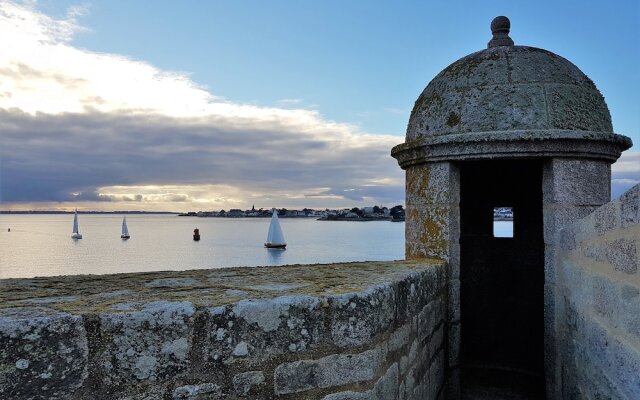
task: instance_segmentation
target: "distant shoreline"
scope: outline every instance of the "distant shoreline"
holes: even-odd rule
[[[343,217],[339,217],[329,218],[324,217],[316,219],[319,221],[341,221],[358,222],[381,221],[392,221],[392,217],[363,217],[353,218]]]
[[[178,214],[177,212],[145,211],[78,211],[78,214],[171,214],[173,215]],[[28,211],[4,211],[0,210],[0,215],[5,214],[73,214],[75,211],[36,211],[32,210]]]

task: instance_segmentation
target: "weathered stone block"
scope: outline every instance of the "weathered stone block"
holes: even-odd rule
[[[413,332],[413,323],[409,322],[402,326],[392,333],[388,341],[388,351],[393,352],[399,350],[403,348],[409,344],[409,340]]]
[[[444,267],[440,268],[434,268],[423,274],[417,275],[406,279],[393,285],[394,290],[396,294],[396,322],[400,324],[409,319],[415,318],[425,305],[436,297],[444,295],[443,290],[445,286],[446,272]]]
[[[547,100],[548,103],[547,108],[550,114],[550,123],[559,129],[572,130],[598,131],[603,132],[612,132],[611,118],[606,107],[602,107],[603,100],[602,96],[595,87],[589,88],[583,85],[546,84]]]
[[[457,243],[460,235],[460,226],[459,207],[451,205],[449,206],[419,206],[407,204],[405,234],[407,258],[437,257],[449,261],[449,247],[451,243]]]
[[[593,319],[585,318],[581,320],[582,324],[582,331],[585,336],[584,349],[590,359],[597,363],[598,368],[602,370],[612,381],[617,388],[628,398],[640,398],[640,365],[640,351],[636,348],[631,347],[628,343],[608,334],[606,329]]]
[[[433,332],[435,325],[435,320],[434,303],[433,301],[426,305],[425,305],[418,315],[417,334],[417,338],[419,342],[423,342]]]
[[[536,51],[524,51],[517,54],[517,57],[510,57],[509,61],[510,77],[510,82],[519,83],[526,83],[532,81],[542,82],[549,81],[551,77],[555,82],[573,85],[581,84],[585,84],[588,78],[574,65],[559,57],[550,57],[547,51],[540,52]]]
[[[637,246],[639,242],[636,238],[620,238],[607,243],[606,250],[606,258],[609,263],[612,264],[615,270],[629,274],[633,274],[637,273],[638,269],[639,250]]]
[[[417,117],[410,120],[408,132],[415,130],[421,132],[429,131],[439,134],[455,133],[460,131],[460,108],[463,97],[462,93],[452,90],[435,94],[429,94],[429,88],[426,89],[417,101],[412,114]]]
[[[618,202],[613,202],[603,205],[593,212],[594,227],[598,235],[603,235],[609,232],[620,228],[621,224],[620,205]]]
[[[243,300],[233,306],[211,308],[207,310],[207,325],[208,339],[204,348],[205,358],[214,363],[230,362],[234,360],[261,361],[278,355],[301,352],[321,342],[326,336],[324,314],[319,298],[308,296],[282,296],[274,299],[256,300]]]
[[[448,298],[449,302],[447,309],[448,315],[446,316],[449,321],[459,321],[460,319],[461,308],[460,287],[460,279],[455,279],[448,282],[449,296]]]
[[[450,245],[450,249],[448,267],[448,279],[454,280],[460,278],[460,244],[457,242]]]
[[[445,323],[445,319],[447,318],[447,313],[446,315],[447,309],[446,298],[443,296],[435,299],[434,304],[434,318],[436,326],[441,323]]]
[[[574,225],[571,225],[563,229],[562,229],[559,235],[560,239],[558,245],[559,249],[563,251],[570,251],[576,248],[576,237]]]
[[[461,322],[450,324],[448,328],[448,349],[449,355],[448,364],[449,368],[456,368],[460,363],[460,357],[461,335]]]
[[[341,347],[345,347],[361,345],[371,340],[374,336],[388,331],[395,318],[395,292],[391,286],[386,285],[374,289],[362,294],[353,294],[332,296],[328,298],[328,304],[332,311],[330,319],[330,325],[331,343]]]
[[[579,248],[579,252],[583,257],[591,259],[598,262],[607,263],[607,247],[601,242],[591,242],[581,243]]]
[[[571,227],[575,236],[574,240],[577,245],[582,242],[590,240],[598,235],[595,229],[595,220],[594,213],[591,213],[575,222]]]
[[[626,332],[632,337],[640,341],[640,288],[631,284],[624,284],[620,289],[620,303],[621,307],[620,314],[621,324]]]
[[[565,363],[563,369],[563,393],[565,398],[585,398],[608,399],[618,399],[627,397],[619,391],[607,376],[607,374],[592,356],[591,349],[586,348],[584,344],[575,340],[571,340],[566,347]]]
[[[444,353],[441,351],[436,354],[432,364],[429,370],[429,376],[428,381],[429,383],[427,392],[425,398],[428,399],[438,399],[438,396],[445,383],[445,376]]]
[[[556,360],[556,352],[558,336],[560,334],[560,330],[556,323],[556,290],[556,285],[549,283],[550,284],[545,283],[544,290],[544,351],[545,373],[553,373]],[[547,379],[554,379],[550,377]]]
[[[378,400],[393,399],[397,398],[398,393],[399,371],[397,363],[393,363],[386,372],[384,376],[377,381],[374,390],[375,396],[374,398]]]
[[[520,129],[543,129],[548,127],[545,104],[544,89],[542,85],[507,85],[495,85],[489,88],[483,87],[472,88],[467,92],[465,101],[462,107],[462,124],[471,131],[479,132],[513,130]]]
[[[545,168],[545,178],[543,182],[543,193],[544,203],[560,203],[581,206],[597,206],[610,202],[610,187],[611,177],[610,166],[609,162],[592,160],[553,158]]]
[[[589,306],[592,300],[592,285],[591,278],[586,271],[579,266],[574,264],[573,261],[564,259],[560,261],[560,269],[561,281],[563,285],[566,285],[567,291],[571,298],[577,303]],[[561,287],[556,286],[556,290],[560,289]]]
[[[544,243],[552,245],[559,244],[560,233],[562,229],[576,222],[582,218],[592,213],[597,208],[594,206],[572,206],[556,204],[546,204],[543,209],[544,235]]]
[[[395,362],[376,383],[373,389],[363,392],[358,392],[348,391],[330,394],[324,397],[323,400],[383,400],[398,399],[398,366]]]
[[[614,368],[609,373],[619,390],[630,399],[640,399],[640,372],[640,349],[631,346],[618,338],[613,338],[611,352],[612,358],[611,363]]]
[[[635,225],[640,224],[640,183],[631,188],[620,197],[621,219],[621,226],[624,228]]]
[[[403,397],[407,399],[414,399],[414,393],[416,390],[416,384],[414,375],[413,371],[415,370],[412,368],[407,370],[407,372],[402,384],[404,393]]]
[[[400,374],[405,375],[412,366],[418,356],[419,347],[419,343],[416,339],[412,343],[410,348],[407,354],[402,356],[400,360],[399,366]]]
[[[235,391],[238,395],[246,395],[250,392],[253,387],[261,384],[265,381],[265,377],[263,371],[249,371],[242,373],[238,374],[233,377],[233,384]]]
[[[556,269],[558,261],[557,256],[559,251],[557,246],[548,244],[544,244],[544,266],[545,282],[555,284],[557,278],[556,273],[557,273]]]
[[[88,352],[87,339],[82,317],[60,312],[42,307],[0,309],[0,399],[58,399],[67,398],[82,385],[87,376],[87,362]]]
[[[224,399],[225,396],[220,386],[212,383],[200,383],[202,384],[191,385],[187,385],[176,388],[173,392],[173,400],[211,400]]]
[[[440,325],[438,329],[434,332],[431,338],[428,343],[428,354],[432,355],[437,354],[439,350],[443,348],[444,344],[443,340],[444,336],[444,326]]]
[[[100,378],[105,385],[133,384],[142,381],[155,382],[169,376],[174,376],[186,370],[188,363],[187,357],[191,347],[193,326],[194,306],[189,302],[154,302],[143,305],[141,310],[116,313],[105,313],[100,315],[101,333],[101,343],[89,343],[93,347],[100,350],[97,355]]]
[[[457,205],[459,202],[459,173],[457,167],[447,162],[440,163],[432,163],[416,165],[406,170],[406,203],[417,206],[436,205]]]
[[[372,380],[385,357],[381,348],[377,348],[356,354],[335,354],[316,360],[306,360],[280,364],[275,370],[274,374],[275,386],[275,393],[279,395],[300,392],[315,388],[324,388]]]
[[[414,365],[411,369],[407,374],[404,381],[405,385],[405,392],[404,397],[411,400],[420,400],[424,399],[425,383],[428,382],[421,374],[423,372],[418,365]]]
[[[618,299],[617,286],[609,279],[603,276],[595,275],[592,282],[593,288],[593,298],[591,304],[595,312],[615,325],[615,318],[612,314],[617,313],[618,307]]]
[[[163,400],[167,398],[165,391],[161,386],[153,386],[145,390],[136,391],[135,389],[126,392],[117,397],[110,397],[110,391],[104,391],[100,393],[101,399],[132,400]],[[212,397],[208,395],[187,397],[185,399],[194,400],[205,400],[218,399],[221,397]],[[87,396],[77,396],[81,399],[87,398]],[[200,386],[199,384],[194,386]],[[90,394],[94,396],[94,393]],[[94,398],[92,396],[88,398]]]

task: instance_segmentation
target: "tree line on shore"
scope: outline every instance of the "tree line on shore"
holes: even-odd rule
[[[329,209],[319,210],[307,208],[300,210],[291,210],[284,208],[277,209],[278,216],[286,218],[297,217],[308,217],[326,220],[349,219],[404,219],[404,209],[402,205],[397,205],[390,208],[374,205],[376,206],[358,208],[358,207],[339,209]],[[234,209],[215,211],[204,211],[180,213],[179,216],[205,217],[240,218],[249,217],[271,217],[272,213],[272,209],[257,209],[253,207],[249,210]]]

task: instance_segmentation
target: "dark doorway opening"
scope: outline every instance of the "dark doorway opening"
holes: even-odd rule
[[[463,393],[491,390],[503,391],[507,398],[513,390],[528,399],[544,399],[544,253],[542,197],[542,164],[539,160],[527,161],[488,161],[466,162],[460,164],[461,180],[461,238],[461,271],[461,381]],[[512,217],[512,234],[502,237],[494,235],[495,221],[509,221],[509,209]]]

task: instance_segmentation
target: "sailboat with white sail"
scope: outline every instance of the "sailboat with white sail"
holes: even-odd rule
[[[124,216],[123,219],[122,225],[122,229],[121,238],[125,240],[129,239],[130,237],[126,221],[126,216]]]
[[[274,208],[270,224],[266,243],[264,245],[265,247],[270,248],[284,249],[286,246],[286,244],[282,230],[280,226],[276,210]]]
[[[77,209],[75,209],[74,216],[73,228],[73,232],[71,236],[72,239],[82,239],[82,236],[79,232],[78,218]]]

